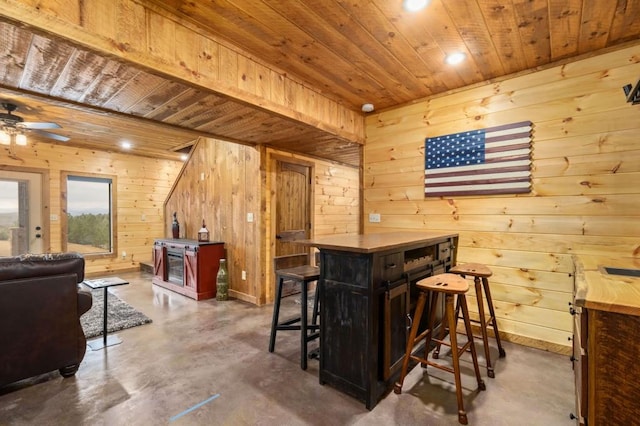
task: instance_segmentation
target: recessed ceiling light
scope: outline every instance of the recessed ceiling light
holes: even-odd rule
[[[456,65],[462,62],[466,57],[465,53],[460,52],[456,52],[446,56],[445,61],[448,64],[452,65]]]
[[[423,9],[429,4],[430,0],[404,0],[403,2],[403,6],[406,11],[411,12],[415,12],[419,11]]]
[[[374,109],[374,105],[370,103],[364,103],[361,108],[363,112],[368,113],[368,112],[372,112]]]
[[[127,141],[123,141],[122,143],[121,141],[121,147],[124,149],[130,149],[132,147],[131,143]]]

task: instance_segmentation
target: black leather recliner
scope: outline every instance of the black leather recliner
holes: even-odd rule
[[[61,253],[60,254],[28,255],[9,257],[0,257],[0,386],[58,369],[63,377],[73,376],[77,371],[86,351],[86,339],[80,323],[80,316],[92,307],[92,293],[80,289],[78,285],[84,278],[85,259],[79,253]]]

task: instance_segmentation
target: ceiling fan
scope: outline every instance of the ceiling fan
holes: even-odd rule
[[[43,130],[44,129],[50,129],[61,128],[61,126],[52,122],[30,122],[26,121],[20,116],[11,113],[17,109],[17,105],[9,102],[1,102],[2,108],[6,109],[8,113],[0,113],[0,144],[11,144],[13,138],[17,145],[26,145],[26,132],[34,132],[42,136],[52,139],[65,142],[69,140],[68,137],[56,134]]]

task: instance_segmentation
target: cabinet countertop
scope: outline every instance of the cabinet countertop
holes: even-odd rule
[[[404,231],[400,232],[379,233],[367,234],[345,234],[324,236],[307,240],[295,242],[316,247],[320,249],[326,249],[346,251],[362,253],[370,253],[388,250],[405,246],[409,244],[427,243],[439,239],[445,239],[451,237],[457,237],[457,234],[434,232],[417,232]]]
[[[581,256],[573,256],[576,267],[576,289],[575,302],[577,306],[604,311],[631,315],[640,316],[640,278],[609,274],[603,271],[602,267],[610,267],[628,269],[640,269],[640,259],[634,258],[615,258],[603,256]]]
[[[224,242],[216,241],[200,241],[193,239],[183,239],[163,238],[155,239],[155,242],[171,243],[187,245],[203,245],[220,244],[224,244]]]

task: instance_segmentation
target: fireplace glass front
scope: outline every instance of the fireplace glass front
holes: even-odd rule
[[[183,286],[184,262],[184,254],[183,250],[173,250],[169,248],[167,251],[167,271],[168,281],[178,285]]]

